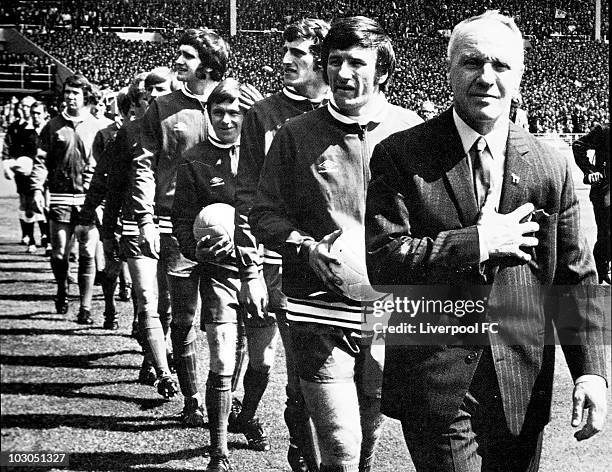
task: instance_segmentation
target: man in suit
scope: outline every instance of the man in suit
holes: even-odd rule
[[[538,470],[543,428],[549,419],[555,350],[551,335],[555,324],[574,381],[572,426],[579,426],[584,414],[586,423],[574,436],[579,440],[589,438],[603,428],[606,411],[606,375],[601,311],[593,292],[598,288],[593,259],[580,232],[579,211],[568,163],[508,119],[511,99],[518,90],[524,68],[522,36],[513,20],[493,11],[458,23],[453,31],[448,48],[449,79],[455,96],[453,107],[430,121],[387,138],[375,148],[370,165],[372,177],[367,195],[366,236],[370,282],[399,286],[415,297],[426,293],[427,285],[438,284],[431,293],[443,301],[452,301],[455,307],[481,303],[485,309],[471,318],[458,311],[412,314],[424,324],[460,330],[472,322],[484,330],[484,322],[497,322],[497,327],[479,338],[455,335],[387,337],[382,404],[383,413],[401,420],[408,448],[418,471]],[[408,319],[396,310],[390,317],[391,324]]]
[[[593,206],[597,230],[597,239],[593,250],[600,284],[601,283],[611,284],[610,275],[610,178],[608,169],[610,158],[610,124],[607,122],[603,124],[598,124],[587,134],[575,141],[572,147],[575,160],[577,165],[584,172],[584,183],[591,185],[590,198]],[[587,155],[587,150],[595,150],[594,162],[590,161]]]

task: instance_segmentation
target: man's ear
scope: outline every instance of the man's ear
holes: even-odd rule
[[[210,73],[212,72],[212,68],[207,68],[200,64],[196,70],[196,77],[201,80],[206,80],[210,78]]]
[[[377,84],[380,85],[386,82],[388,78],[389,74],[386,72],[377,77]]]

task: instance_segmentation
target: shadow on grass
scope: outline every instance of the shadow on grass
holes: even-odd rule
[[[144,399],[131,396],[117,394],[97,392],[84,392],[79,390],[84,388],[99,387],[122,384],[135,384],[138,382],[135,380],[126,380],[102,382],[73,382],[51,383],[26,383],[22,382],[6,383],[2,383],[2,395],[31,395],[52,396],[64,398],[92,399],[99,400],[121,401],[132,404],[141,405]],[[7,427],[5,416],[2,416],[2,429]],[[157,400],[159,406],[167,402],[161,398]],[[154,401],[156,400],[145,399],[148,401]],[[28,415],[16,415],[19,416],[30,416]],[[112,417],[105,417],[107,420]]]
[[[139,416],[102,416],[71,414],[12,414],[2,416],[3,429],[12,428],[21,428],[31,430],[42,430],[63,427],[83,429],[96,429],[106,431],[117,431],[131,433],[153,431],[177,428],[178,422],[178,417],[167,416],[163,417]],[[162,404],[164,400],[160,400],[157,405]]]
[[[56,321],[61,322],[66,321],[65,316],[60,314],[53,315],[48,311],[36,311],[38,312],[27,313],[23,314],[7,315],[6,314],[0,315],[0,319],[17,320],[25,320],[29,319],[47,321]],[[39,315],[48,315],[43,317]]]
[[[0,329],[0,335],[9,336],[21,336],[26,335],[30,336],[41,335],[68,335],[79,336],[118,337],[132,337],[127,334],[96,327],[92,328],[88,327],[76,327],[74,328],[61,329],[41,328],[16,328]],[[72,319],[65,319],[49,318],[50,321],[72,322]],[[14,317],[8,316],[2,316],[0,319],[15,319]],[[41,320],[45,318],[37,318],[34,320]]]
[[[0,364],[4,366],[10,365],[48,367],[91,369],[139,369],[134,365],[119,365],[115,364],[109,365],[102,365],[92,364],[92,362],[119,355],[132,354],[142,354],[141,351],[132,349],[93,354],[71,355],[61,355],[57,356],[49,355],[33,355],[29,356],[9,355],[0,355]],[[1,392],[5,393],[5,387],[3,383]]]
[[[37,267],[27,267],[22,266],[18,267],[3,267],[1,271],[8,273],[37,273],[41,274],[46,273],[51,273],[51,269],[47,268]],[[17,263],[23,261],[11,261]]]
[[[21,284],[26,284],[30,285],[37,284],[51,284],[51,283],[55,284],[55,280],[51,279],[38,279],[34,280],[14,279],[6,279],[4,280],[0,280],[0,285]]]
[[[21,293],[14,293],[12,294],[0,294],[0,301],[18,301],[22,302],[33,301],[53,301],[53,295],[49,294],[43,294],[27,293],[28,294]]]

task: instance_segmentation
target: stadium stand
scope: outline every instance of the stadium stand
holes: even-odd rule
[[[279,69],[270,69],[280,63],[281,31],[287,22],[302,16],[315,16],[330,20],[334,16],[365,14],[379,19],[394,38],[398,60],[395,82],[388,97],[397,104],[416,110],[423,100],[431,100],[440,109],[446,108],[452,99],[445,68],[446,36],[449,28],[460,19],[489,8],[497,8],[516,17],[518,24],[529,37],[526,53],[527,72],[523,81],[524,108],[528,111],[531,131],[541,133],[580,133],[609,117],[608,102],[609,56],[607,43],[591,41],[594,18],[594,1],[565,0],[524,2],[517,0],[397,0],[386,2],[374,0],[345,0],[332,4],[319,0],[290,1],[286,0],[238,0],[238,28],[244,31],[230,39],[232,50],[230,75],[251,82],[266,95],[277,91],[281,83]],[[211,0],[204,2],[193,0],[49,1],[17,1],[0,7],[0,21],[25,25],[30,39],[75,72],[81,72],[103,88],[117,90],[128,83],[135,73],[163,65],[172,66],[177,28],[206,25],[227,32],[227,0]],[[124,40],[102,29],[107,26],[157,28],[168,41],[162,43]],[[608,2],[602,2],[602,31],[607,31]],[[5,59],[5,55],[0,56],[0,65]]]

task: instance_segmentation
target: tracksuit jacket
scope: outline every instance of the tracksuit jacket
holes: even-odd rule
[[[183,156],[183,162],[178,168],[172,215],[173,232],[179,242],[180,249],[184,256],[195,261],[195,251],[196,243],[193,233],[193,225],[196,217],[202,208],[215,203],[225,203],[231,206],[235,205],[235,179],[239,157],[239,144],[224,144],[209,136],[208,140],[195,146]],[[232,256],[217,264],[236,272],[235,257]]]
[[[79,214],[79,224],[88,225],[96,224],[97,220],[96,210],[104,201],[107,194],[108,184],[108,175],[113,163],[115,156],[114,157],[113,143],[119,128],[117,122],[111,121],[108,125],[97,133],[92,144],[92,150],[96,165],[92,179],[89,188],[86,193],[85,202]]]
[[[362,310],[345,298],[330,291],[310,268],[304,251],[300,251],[301,244],[307,239],[318,241],[335,230],[353,228],[364,224],[366,190],[370,179],[369,162],[374,146],[390,135],[423,122],[414,112],[388,104],[381,94],[377,112],[360,124],[338,112],[333,103],[290,120],[277,132],[264,164],[255,200],[249,219],[255,238],[266,246],[279,251],[283,258],[283,292],[288,298],[288,320],[314,322],[361,330]],[[300,236],[296,238],[288,238],[295,230]]]
[[[142,142],[143,154],[135,161],[132,169],[133,187],[134,213],[139,226],[153,222],[155,214],[159,219],[160,233],[171,233],[172,229],[170,220],[175,189],[177,167],[182,161],[183,154],[199,143],[206,141],[209,134],[209,122],[206,110],[206,103],[199,97],[191,93],[184,87],[167,95],[158,97],[148,108],[142,122]]]
[[[142,155],[141,136],[142,119],[138,119],[125,123],[117,132],[108,161],[108,188],[101,231],[102,238],[111,238],[120,222],[122,227],[121,236],[138,236],[139,232],[134,218],[133,205],[133,200],[131,196],[130,173],[134,161]]]
[[[313,110],[327,103],[327,98],[321,102],[314,102],[285,87],[282,91],[255,103],[247,113],[242,126],[241,147],[241,154],[239,163],[236,187],[236,216],[235,243],[241,279],[253,279],[258,278],[261,265],[257,242],[248,223],[248,216],[254,200],[263,163],[275,135],[282,125],[291,118]],[[278,254],[266,249],[264,253],[264,262],[271,264],[282,264],[281,258]]]
[[[44,191],[45,181],[47,181],[50,194],[50,205],[83,205],[85,198],[85,193],[91,180],[96,163],[92,155],[92,147],[94,138],[101,127],[101,123],[86,111],[82,116],[75,118],[63,113],[50,120],[41,131],[40,140],[41,149],[47,153],[45,158],[37,156],[32,173],[31,180],[32,190],[39,190]]]

